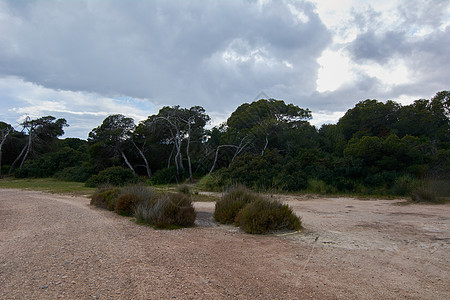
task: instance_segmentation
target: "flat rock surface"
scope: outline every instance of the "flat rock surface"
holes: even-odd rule
[[[88,198],[67,196],[22,190],[0,189],[0,299],[53,299],[58,298],[81,299],[225,299],[229,298],[248,299],[450,299],[450,205],[399,205],[400,200],[386,200],[339,198],[322,198],[315,196],[274,196],[289,204],[302,219],[305,230],[297,233],[259,236],[247,235],[232,226],[217,225],[212,218],[214,202],[195,203],[198,216],[195,227],[179,230],[155,230],[147,226],[136,225],[127,218],[90,206]]]

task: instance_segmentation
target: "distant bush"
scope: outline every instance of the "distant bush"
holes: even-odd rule
[[[190,195],[191,194],[191,190],[189,186],[185,184],[184,184],[177,186],[177,190],[178,192],[186,195]]]
[[[411,200],[414,202],[437,202],[437,197],[434,191],[433,191],[429,188],[424,186],[420,186],[420,187],[414,189],[411,195]]]
[[[417,187],[418,183],[417,179],[410,175],[403,175],[405,176],[401,176],[396,179],[392,188],[392,194],[400,196],[411,195],[413,189]]]
[[[68,147],[64,147],[56,152],[52,152],[46,153],[37,159],[31,160],[26,161],[22,167],[15,170],[14,175],[17,178],[42,177],[51,177],[57,172],[69,167],[74,167],[81,164],[81,162],[87,159],[86,154],[75,150]]]
[[[107,188],[102,188],[100,189],[91,196],[91,199],[90,204],[98,207],[103,208],[110,210],[114,210],[116,206],[117,198],[118,198],[120,193],[120,189],[116,188],[109,188],[105,187]]]
[[[191,200],[188,196],[178,193],[174,194],[161,195],[159,199],[155,201],[150,201],[138,203],[135,208],[134,213],[137,222],[152,225],[158,228],[170,228],[182,226],[182,227],[186,227],[194,225],[196,214]]]
[[[155,172],[151,178],[150,179],[151,184],[158,185],[164,184],[177,183],[181,178],[178,176],[176,167],[172,166],[172,167],[161,169]]]
[[[85,185],[88,187],[97,187],[106,184],[116,186],[123,186],[128,184],[132,184],[137,182],[138,178],[131,170],[118,167],[111,167],[102,171],[97,175],[91,176]]]
[[[238,186],[233,189],[227,193],[219,200],[215,203],[214,219],[219,222],[225,224],[230,224],[234,222],[236,217],[241,209],[246,205],[251,202],[259,199],[259,196],[250,191],[242,186]]]
[[[246,205],[240,212],[238,216],[238,223],[241,229],[247,233],[256,234],[261,234],[285,230],[298,230],[302,228],[300,219],[295,215],[288,205],[282,204],[280,202],[261,198]]]
[[[78,166],[70,167],[69,167],[55,173],[53,177],[57,179],[65,181],[86,182],[94,173],[94,168],[90,164],[86,162]]]

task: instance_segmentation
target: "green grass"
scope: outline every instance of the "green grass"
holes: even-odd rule
[[[95,190],[95,188],[89,188],[84,186],[84,183],[76,182],[72,182],[62,181],[51,178],[42,178],[24,179],[8,178],[0,179],[0,188],[24,189],[41,191],[53,193],[64,194],[70,194],[81,195],[92,194]]]

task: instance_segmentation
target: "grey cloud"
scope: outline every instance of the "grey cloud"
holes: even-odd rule
[[[264,89],[269,89],[284,83],[290,85],[295,84],[299,90],[314,91],[318,65],[315,60],[331,41],[331,35],[316,14],[311,3],[294,1],[272,2],[261,5],[257,2],[226,1],[135,1],[131,2],[119,1],[45,1],[20,2],[8,1],[3,3],[9,20],[17,20],[0,31],[0,40],[14,44],[14,49],[0,47],[0,74],[13,75],[55,89],[95,92],[107,95],[125,95],[149,99],[158,104],[173,104],[190,105],[201,103],[208,109],[234,107],[241,104],[243,95],[252,96]],[[236,54],[244,55],[258,50],[262,61],[252,60],[225,63],[221,55],[235,46],[240,39],[246,45],[241,49],[236,48]],[[307,17],[307,22],[296,22],[290,12],[288,4],[293,5]],[[284,62],[292,65],[293,69],[283,66]],[[229,102],[221,101],[227,94]]]

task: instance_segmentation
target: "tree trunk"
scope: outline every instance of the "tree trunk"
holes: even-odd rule
[[[130,171],[131,169],[134,175],[135,173],[134,168],[132,166],[129,162],[124,153],[125,152],[120,151],[122,152],[120,152],[125,162],[130,169]]]
[[[9,175],[11,175],[12,171],[14,170],[15,166],[26,150],[28,146],[28,144],[25,144],[25,145],[20,153],[13,163],[10,167],[8,174]]]
[[[0,178],[2,178],[1,169],[2,171],[2,149],[3,145],[5,142],[7,137],[11,131],[11,130],[9,127],[4,134],[2,132],[2,139],[0,143]]]
[[[148,161],[145,156],[142,150],[139,148],[137,146],[133,140],[131,140],[133,144],[137,150],[144,161],[147,173],[148,178],[151,178],[151,170],[149,166]]]
[[[186,152],[188,163],[189,174],[190,178],[190,182],[192,183],[194,182],[193,177],[191,163],[189,152],[190,144],[191,132],[191,128],[190,119],[188,122],[188,136],[187,143]]]
[[[23,158],[19,168],[23,168],[22,167],[29,153],[31,148],[32,138],[32,131],[30,130],[28,142],[28,145],[27,150]]]

